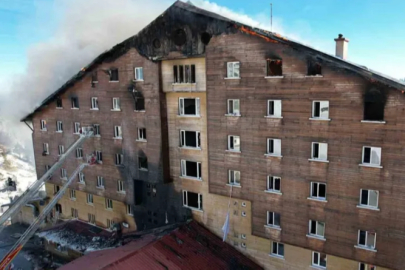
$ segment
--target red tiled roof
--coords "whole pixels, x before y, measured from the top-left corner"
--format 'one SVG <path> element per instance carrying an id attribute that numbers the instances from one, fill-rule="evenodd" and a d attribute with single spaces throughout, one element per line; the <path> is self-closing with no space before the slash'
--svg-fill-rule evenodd
<path id="1" fill-rule="evenodd" d="M 122 247 L 118 248 L 94 252 L 84 256 L 60 268 L 62 270 L 76 270 L 80 269 L 103 270 L 124 270 L 128 269 L 147 270 L 205 270 L 228 269 L 232 270 L 243 269 L 262 269 L 261 267 L 213 234 L 204 227 L 193 221 L 175 230 L 159 239 L 155 239 L 153 235 L 147 235 Z"/>

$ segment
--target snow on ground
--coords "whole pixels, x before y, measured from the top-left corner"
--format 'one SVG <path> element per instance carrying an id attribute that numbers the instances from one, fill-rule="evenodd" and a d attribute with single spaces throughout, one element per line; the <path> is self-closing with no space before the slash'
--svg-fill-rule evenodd
<path id="1" fill-rule="evenodd" d="M 11 191 L 0 192 L 0 206 L 4 204 L 10 203 L 10 198 L 13 198 L 18 195 L 21 195 L 37 178 L 34 166 L 25 161 L 22 160 L 12 154 L 3 154 L 0 148 L 0 189 L 3 188 L 8 177 L 10 177 L 17 182 L 17 191 L 9 192 Z M 0 207 L 0 214 L 2 213 L 2 209 Z M 4 211 L 7 209 L 3 209 Z"/>

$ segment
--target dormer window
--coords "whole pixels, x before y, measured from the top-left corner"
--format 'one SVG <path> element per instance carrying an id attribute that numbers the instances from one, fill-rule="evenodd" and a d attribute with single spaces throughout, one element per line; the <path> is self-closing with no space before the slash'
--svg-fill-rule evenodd
<path id="1" fill-rule="evenodd" d="M 282 72 L 282 60 L 272 59 L 268 59 L 267 62 L 267 70 L 266 77 L 279 77 L 283 75 Z"/>
<path id="2" fill-rule="evenodd" d="M 110 82 L 116 81 L 119 81 L 119 75 L 118 70 L 117 68 L 113 68 L 109 70 L 110 80 L 109 78 Z"/>
<path id="3" fill-rule="evenodd" d="M 311 61 L 307 63 L 309 64 L 308 65 L 307 76 L 322 76 L 322 67 L 320 63 Z"/>

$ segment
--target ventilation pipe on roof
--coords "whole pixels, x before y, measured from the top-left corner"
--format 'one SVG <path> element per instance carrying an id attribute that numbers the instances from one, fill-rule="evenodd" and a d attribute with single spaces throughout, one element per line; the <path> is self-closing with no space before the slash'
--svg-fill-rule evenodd
<path id="1" fill-rule="evenodd" d="M 347 58 L 348 50 L 348 46 L 349 40 L 342 36 L 344 35 L 340 34 L 339 33 L 338 38 L 334 39 L 336 43 L 336 54 L 335 52 L 336 57 L 338 57 L 344 60 L 348 59 Z"/>

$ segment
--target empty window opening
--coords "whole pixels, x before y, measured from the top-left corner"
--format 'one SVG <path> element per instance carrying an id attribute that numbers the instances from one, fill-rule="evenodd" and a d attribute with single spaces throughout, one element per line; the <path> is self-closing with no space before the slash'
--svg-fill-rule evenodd
<path id="1" fill-rule="evenodd" d="M 83 158 L 83 149 L 81 148 L 77 148 L 76 151 L 76 158 Z"/>
<path id="2" fill-rule="evenodd" d="M 282 101 L 280 100 L 268 100 L 268 105 L 267 116 L 272 117 L 281 117 L 282 115 Z"/>
<path id="3" fill-rule="evenodd" d="M 196 82 L 195 65 L 174 65 L 173 68 L 173 82 L 176 83 L 194 83 Z"/>
<path id="4" fill-rule="evenodd" d="M 143 68 L 141 67 L 135 67 L 135 80 L 139 81 L 143 81 L 144 79 L 143 72 Z"/>
<path id="5" fill-rule="evenodd" d="M 377 208 L 378 207 L 378 203 L 379 191 L 375 190 L 371 190 L 361 189 L 360 192 L 360 204 L 361 206 L 365 206 L 373 208 Z"/>
<path id="6" fill-rule="evenodd" d="M 78 109 L 79 107 L 79 102 L 77 97 L 71 97 L 71 103 L 72 109 Z"/>
<path id="7" fill-rule="evenodd" d="M 75 122 L 74 125 L 74 134 L 80 134 L 80 128 L 81 126 L 79 122 Z"/>
<path id="8" fill-rule="evenodd" d="M 284 244 L 277 242 L 272 242 L 272 245 L 271 254 L 277 256 L 284 257 Z"/>
<path id="9" fill-rule="evenodd" d="M 363 263 L 359 263 L 359 270 L 375 270 L 377 269 L 376 266 L 371 265 L 369 264 Z"/>
<path id="10" fill-rule="evenodd" d="M 118 166 L 123 166 L 124 155 L 122 154 L 116 154 L 115 157 L 115 165 Z"/>
<path id="11" fill-rule="evenodd" d="M 312 145 L 312 154 L 311 159 L 318 160 L 327 161 L 327 157 L 328 145 L 327 143 L 321 143 L 313 142 Z"/>
<path id="12" fill-rule="evenodd" d="M 267 62 L 267 73 L 266 75 L 270 77 L 273 76 L 282 76 L 282 60 L 272 59 L 268 59 Z"/>
<path id="13" fill-rule="evenodd" d="M 384 119 L 384 115 L 385 99 L 381 91 L 377 89 L 374 88 L 366 92 L 364 99 L 364 120 L 373 121 L 383 121 Z"/>
<path id="14" fill-rule="evenodd" d="M 228 150 L 233 151 L 241 151 L 240 138 L 239 136 L 231 135 L 229 136 L 228 137 Z"/>
<path id="15" fill-rule="evenodd" d="M 89 204 L 93 204 L 93 195 L 91 194 L 87 194 L 87 203 Z"/>
<path id="16" fill-rule="evenodd" d="M 187 191 L 183 191 L 183 204 L 184 206 L 193 208 L 201 210 L 203 209 L 203 205 L 202 194 Z"/>
<path id="17" fill-rule="evenodd" d="M 181 130 L 180 133 L 180 145 L 181 147 L 200 148 L 200 143 L 201 145 L 200 138 L 200 132 L 196 131 L 189 131 Z"/>
<path id="18" fill-rule="evenodd" d="M 239 99 L 228 99 L 228 105 L 227 114 L 232 115 L 240 116 L 240 103 Z"/>
<path id="19" fill-rule="evenodd" d="M 94 136 L 100 136 L 100 125 L 98 124 L 94 124 L 93 127 Z"/>
<path id="20" fill-rule="evenodd" d="M 43 155 L 49 155 L 49 144 L 48 143 L 44 143 L 43 146 Z"/>
<path id="21" fill-rule="evenodd" d="M 312 118 L 325 119 L 329 119 L 329 101 L 313 101 L 312 114 Z"/>
<path id="22" fill-rule="evenodd" d="M 365 248 L 374 250 L 375 249 L 376 241 L 376 234 L 375 232 L 359 230 L 358 237 L 358 245 Z"/>
<path id="23" fill-rule="evenodd" d="M 148 169 L 148 164 L 147 157 L 138 157 L 138 166 L 140 167 L 137 167 L 141 170 L 143 170 L 147 171 Z"/>
<path id="24" fill-rule="evenodd" d="M 323 183 L 311 182 L 311 197 L 317 199 L 322 200 L 326 200 L 326 184 Z"/>
<path id="25" fill-rule="evenodd" d="M 281 178 L 276 176 L 268 176 L 267 179 L 267 190 L 270 191 L 277 192 L 281 192 Z"/>
<path id="26" fill-rule="evenodd" d="M 146 128 L 138 128 L 138 140 L 141 141 L 145 141 L 147 140 L 146 133 Z"/>
<path id="27" fill-rule="evenodd" d="M 227 65 L 227 78 L 240 78 L 240 62 L 228 62 Z"/>
<path id="28" fill-rule="evenodd" d="M 114 68 L 115 69 L 110 69 L 109 72 L 110 77 L 110 81 L 119 81 L 119 76 L 118 69 Z"/>
<path id="29" fill-rule="evenodd" d="M 112 101 L 112 110 L 119 111 L 121 110 L 120 103 L 120 99 L 118 98 L 113 98 Z"/>
<path id="30" fill-rule="evenodd" d="M 201 179 L 201 162 L 197 162 L 191 161 L 181 160 L 181 175 L 184 177 L 190 177 L 194 178 Z"/>
<path id="31" fill-rule="evenodd" d="M 63 132 L 63 125 L 62 121 L 57 121 L 56 124 L 56 132 Z"/>
<path id="32" fill-rule="evenodd" d="M 271 212 L 267 211 L 267 225 L 270 226 L 276 227 L 280 227 L 280 215 L 279 213 Z"/>
<path id="33" fill-rule="evenodd" d="M 230 170 L 228 172 L 228 183 L 231 185 L 240 186 L 240 171 Z"/>
<path id="34" fill-rule="evenodd" d="M 136 97 L 135 100 L 135 111 L 145 111 L 145 99 L 142 97 Z"/>
<path id="35" fill-rule="evenodd" d="M 56 204 L 55 207 L 55 211 L 60 214 L 62 213 L 62 208 L 61 204 Z"/>
<path id="36" fill-rule="evenodd" d="M 325 224 L 326 223 L 317 221 L 311 220 L 309 222 L 309 234 L 313 236 L 315 236 L 320 238 L 324 238 L 325 228 Z"/>
<path id="37" fill-rule="evenodd" d="M 320 63 L 310 61 L 309 63 L 308 61 L 308 68 L 307 75 L 310 76 L 322 76 L 322 67 Z"/>
<path id="38" fill-rule="evenodd" d="M 43 131 L 47 131 L 47 125 L 46 120 L 41 120 L 40 123 L 40 129 Z"/>
<path id="39" fill-rule="evenodd" d="M 190 116 L 198 116 L 200 112 L 200 99 L 198 98 L 180 98 L 179 101 L 179 115 Z"/>
<path id="40" fill-rule="evenodd" d="M 208 33 L 206 32 L 202 32 L 204 33 L 201 33 L 201 41 L 204 45 L 208 45 L 210 41 L 211 37 L 212 36 Z"/>
<path id="41" fill-rule="evenodd" d="M 364 146 L 363 149 L 363 156 L 362 163 L 366 165 L 376 166 L 380 166 L 381 160 L 381 148 L 377 147 L 372 147 Z"/>
<path id="42" fill-rule="evenodd" d="M 102 152 L 100 151 L 96 151 L 96 157 L 97 163 L 102 163 L 102 159 L 103 161 L 102 156 Z"/>
<path id="43" fill-rule="evenodd" d="M 326 254 L 317 252 L 312 252 L 312 265 L 314 266 L 326 268 L 327 264 L 327 259 Z"/>
<path id="44" fill-rule="evenodd" d="M 54 194 L 57 194 L 59 192 L 60 188 L 60 186 L 56 185 L 54 185 Z"/>
<path id="45" fill-rule="evenodd" d="M 101 176 L 97 176 L 97 187 L 100 188 L 104 188 L 104 178 Z"/>
<path id="46" fill-rule="evenodd" d="M 281 156 L 281 140 L 279 139 L 273 139 L 269 138 L 268 140 L 267 138 L 267 155 L 276 156 Z"/>
<path id="47" fill-rule="evenodd" d="M 62 108 L 62 99 L 58 97 L 56 100 L 56 107 L 58 108 Z"/>
<path id="48" fill-rule="evenodd" d="M 96 110 L 98 110 L 99 109 L 98 104 L 98 98 L 96 97 L 92 97 L 91 100 L 91 109 Z"/>
<path id="49" fill-rule="evenodd" d="M 115 126 L 114 129 L 114 138 L 122 138 L 122 131 L 121 126 Z"/>

